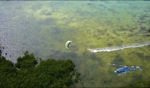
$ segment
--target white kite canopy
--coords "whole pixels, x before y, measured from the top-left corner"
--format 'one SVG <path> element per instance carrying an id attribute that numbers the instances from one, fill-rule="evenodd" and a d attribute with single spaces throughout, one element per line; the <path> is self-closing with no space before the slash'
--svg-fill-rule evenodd
<path id="1" fill-rule="evenodd" d="M 69 46 L 72 41 L 68 40 L 65 45 L 65 47 L 69 49 Z"/>

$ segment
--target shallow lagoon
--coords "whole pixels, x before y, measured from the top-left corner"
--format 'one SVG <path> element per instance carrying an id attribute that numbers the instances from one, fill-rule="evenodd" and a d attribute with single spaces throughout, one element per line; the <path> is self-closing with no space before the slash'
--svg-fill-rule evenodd
<path id="1" fill-rule="evenodd" d="M 46 59 L 49 58 L 62 59 L 71 58 L 75 64 L 78 70 L 81 74 L 82 81 L 75 86 L 94 87 L 119 87 L 134 83 L 142 80 L 146 81 L 150 79 L 150 63 L 149 65 L 150 59 L 150 46 L 146 46 L 134 48 L 130 48 L 116 51 L 108 52 L 103 52 L 93 53 L 87 50 L 87 48 L 101 48 L 110 47 L 131 45 L 137 43 L 141 44 L 147 42 L 150 44 L 150 37 L 148 31 L 150 28 L 150 2 L 146 1 L 100 1 L 42 1 L 20 1 L 0 1 L 0 43 L 4 48 L 3 52 L 2 54 L 10 60 L 16 62 L 15 58 L 22 55 L 27 50 L 34 53 L 37 57 L 41 57 Z M 108 63 L 120 64 L 130 66 L 134 65 L 137 66 L 142 66 L 143 71 L 132 71 L 126 74 L 128 76 L 118 76 L 113 72 L 118 67 L 109 66 Z M 70 49 L 65 49 L 65 43 L 68 39 L 72 41 Z"/>

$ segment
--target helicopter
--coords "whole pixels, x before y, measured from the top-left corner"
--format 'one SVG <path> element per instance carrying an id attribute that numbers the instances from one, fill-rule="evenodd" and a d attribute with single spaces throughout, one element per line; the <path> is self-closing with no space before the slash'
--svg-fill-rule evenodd
<path id="1" fill-rule="evenodd" d="M 113 72 L 115 73 L 119 76 L 123 74 L 127 75 L 126 74 L 126 73 L 132 70 L 134 71 L 138 70 L 142 71 L 142 70 L 141 66 L 136 66 L 138 67 L 132 66 L 130 67 L 121 65 L 113 64 L 108 63 L 108 65 L 119 66 L 121 67 L 117 69 Z"/>

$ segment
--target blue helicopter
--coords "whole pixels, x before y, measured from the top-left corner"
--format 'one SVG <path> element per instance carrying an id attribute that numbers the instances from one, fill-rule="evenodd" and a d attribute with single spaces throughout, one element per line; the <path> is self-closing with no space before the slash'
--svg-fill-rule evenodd
<path id="1" fill-rule="evenodd" d="M 142 71 L 142 70 L 141 66 L 136 66 L 138 67 L 133 66 L 129 67 L 121 65 L 113 64 L 108 63 L 108 65 L 118 66 L 122 66 L 121 67 L 115 70 L 114 73 L 118 74 L 119 77 L 120 75 L 125 74 L 126 76 L 126 73 L 132 70 L 134 71 L 138 70 Z"/>

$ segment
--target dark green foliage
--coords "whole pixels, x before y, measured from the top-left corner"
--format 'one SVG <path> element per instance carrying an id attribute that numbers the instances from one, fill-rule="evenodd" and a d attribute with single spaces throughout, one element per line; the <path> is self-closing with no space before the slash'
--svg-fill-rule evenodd
<path id="1" fill-rule="evenodd" d="M 1 48 L 0 51 L 0 58 L 2 54 Z"/>
<path id="2" fill-rule="evenodd" d="M 29 54 L 27 51 L 25 52 L 23 57 L 19 57 L 17 60 L 17 62 L 16 67 L 20 69 L 29 69 L 27 68 L 31 69 L 32 67 L 36 67 L 34 66 L 38 63 L 37 62 L 33 54 Z"/>
<path id="3" fill-rule="evenodd" d="M 79 76 L 80 78 L 80 73 L 76 73 L 76 76 L 74 80 L 76 82 L 78 82 Z"/>
<path id="4" fill-rule="evenodd" d="M 149 34 L 150 32 L 150 27 L 148 30 Z"/>
<path id="5" fill-rule="evenodd" d="M 2 47 L 0 43 L 0 58 L 2 55 L 2 48 L 1 50 Z"/>
<path id="6" fill-rule="evenodd" d="M 78 82 L 78 79 L 80 75 L 78 72 L 76 75 L 75 66 L 71 60 L 57 60 L 57 61 L 53 59 L 49 59 L 46 61 L 41 61 L 39 66 L 38 64 L 37 66 L 37 62 L 35 59 L 34 55 L 27 52 L 24 53 L 26 54 L 22 57 L 20 57 L 16 60 L 18 61 L 15 65 L 10 61 L 5 59 L 5 57 L 0 56 L 0 88 L 45 88 L 56 87 L 54 88 L 63 87 L 68 87 L 72 85 L 76 82 Z M 74 79 L 72 78 L 75 77 Z"/>
<path id="7" fill-rule="evenodd" d="M 9 87 L 9 84 L 14 81 L 16 80 L 15 77 L 17 73 L 17 71 L 12 62 L 9 61 L 4 58 L 6 57 L 1 56 L 0 59 L 0 87 L 3 88 Z M 12 85 L 14 86 L 13 83 Z"/>
<path id="8" fill-rule="evenodd" d="M 70 72 L 74 71 L 74 67 L 75 67 L 71 60 L 62 60 L 56 61 L 53 59 L 49 59 L 46 61 L 42 61 L 40 64 L 40 66 L 37 66 L 35 70 L 35 72 L 36 72 L 38 73 L 34 74 L 37 80 L 39 80 L 39 81 L 36 82 L 38 83 L 34 83 L 38 86 L 45 87 L 47 88 L 48 87 L 59 87 L 68 86 L 72 83 L 71 79 L 72 81 L 72 77 L 70 73 Z M 43 80 L 44 80 L 44 84 L 43 81 L 40 81 Z M 40 73 L 42 74 L 39 74 Z"/>

